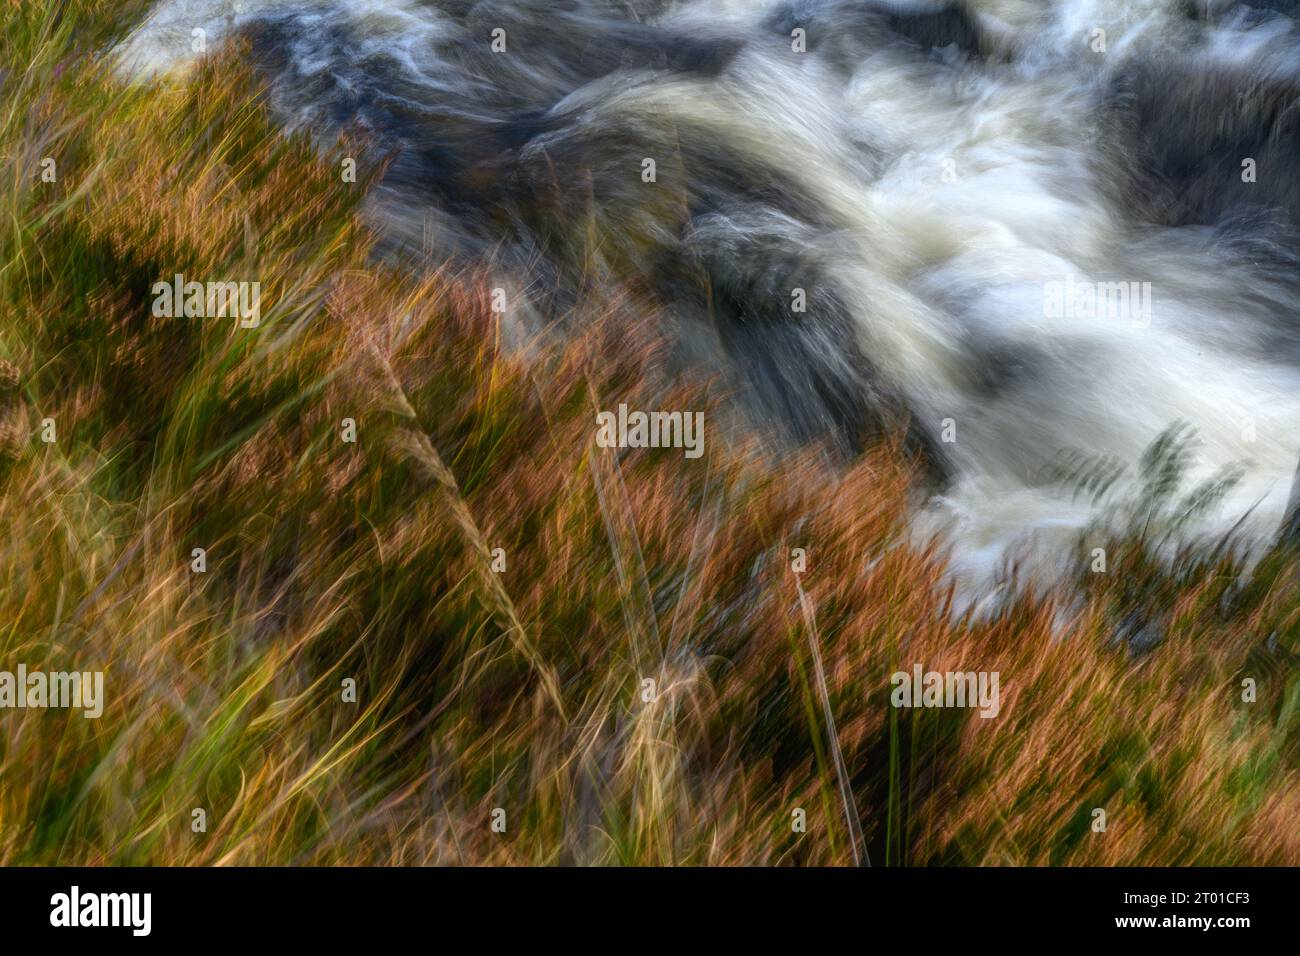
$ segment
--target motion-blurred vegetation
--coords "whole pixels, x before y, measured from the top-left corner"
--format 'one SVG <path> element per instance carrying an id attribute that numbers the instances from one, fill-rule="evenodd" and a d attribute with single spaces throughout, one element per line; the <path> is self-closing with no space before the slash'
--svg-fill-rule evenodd
<path id="1" fill-rule="evenodd" d="M 127 89 L 103 68 L 106 45 L 142 12 L 141 2 L 7 0 L 0 11 L 0 528 L 0 669 L 104 670 L 108 703 L 98 721 L 69 710 L 0 711 L 0 862 L 7 864 L 845 864 L 864 850 L 874 864 L 1300 864 L 1300 592 L 1296 554 L 1279 546 L 1248 575 L 1227 549 L 1161 563 L 1140 530 L 1108 542 L 1108 573 L 1082 568 L 1077 601 L 1019 598 L 978 622 L 950 613 L 941 554 L 916 548 L 905 532 L 916 481 L 899 442 L 875 446 L 845 470 L 812 450 L 775 463 L 757 447 L 712 435 L 697 462 L 671 450 L 612 452 L 593 445 L 594 412 L 626 400 L 648 408 L 714 408 L 708 387 L 664 386 L 655 331 L 615 302 L 588 305 L 581 334 L 507 350 L 483 276 L 379 262 L 356 210 L 366 185 L 341 183 L 337 158 L 275 131 L 252 81 L 231 58 L 212 59 L 185 85 Z M 917 662 L 932 670 L 999 671 L 1003 701 L 993 721 L 966 710 L 892 710 L 888 676 Z M 262 281 L 262 323 L 152 317 L 150 285 L 176 274 Z M 791 548 L 807 548 L 807 573 L 791 572 Z M 207 573 L 191 573 L 193 548 L 207 549 Z M 341 440 L 342 419 L 356 421 L 357 443 Z M 1257 681 L 1257 702 L 1242 702 L 1245 677 Z M 493 808 L 506 810 L 504 834 L 490 829 Z M 793 809 L 806 810 L 807 833 L 793 832 Z M 57 442 L 40 441 L 45 418 L 57 424 Z M 357 703 L 342 700 L 344 679 L 357 681 Z M 1106 810 L 1106 832 L 1093 832 L 1093 808 Z M 56 160 L 57 180 L 41 181 L 45 157 Z M 206 810 L 207 831 L 193 832 L 193 809 Z"/>

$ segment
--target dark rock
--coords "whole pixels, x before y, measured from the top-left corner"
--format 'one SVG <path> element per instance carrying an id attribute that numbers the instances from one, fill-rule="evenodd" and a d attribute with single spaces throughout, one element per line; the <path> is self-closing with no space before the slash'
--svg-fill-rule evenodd
<path id="1" fill-rule="evenodd" d="M 1294 17 L 1300 14 L 1300 0 L 1183 0 L 1182 5 L 1184 13 L 1189 19 L 1201 22 L 1214 22 L 1226 16 L 1242 11 L 1255 15 L 1264 16 L 1279 14 Z"/>
<path id="2" fill-rule="evenodd" d="M 1248 211 L 1280 213 L 1292 227 L 1300 221 L 1300 90 L 1294 82 L 1223 67 L 1147 62 L 1122 73 L 1110 87 L 1107 105 L 1112 135 L 1117 136 L 1112 153 L 1129 172 L 1124 200 L 1127 206 L 1154 223 L 1167 226 L 1216 225 Z M 1243 161 L 1255 160 L 1255 182 L 1243 181 Z"/>
<path id="3" fill-rule="evenodd" d="M 1118 626 L 1112 638 L 1112 643 L 1125 645 L 1132 657 L 1137 658 L 1149 653 L 1162 643 L 1165 637 L 1164 629 L 1154 617 L 1143 611 L 1135 610 L 1127 613 Z"/>
<path id="4" fill-rule="evenodd" d="M 827 40 L 839 43 L 894 37 L 901 38 L 927 51 L 955 46 L 960 52 L 973 56 L 980 56 L 983 36 L 978 23 L 962 2 L 931 3 L 914 0 L 870 0 L 866 2 L 795 0 L 777 8 L 767 21 L 769 29 L 787 38 L 796 27 L 807 32 L 807 50 L 819 50 Z"/>
<path id="5" fill-rule="evenodd" d="M 927 49 L 939 49 L 954 45 L 962 52 L 977 56 L 981 51 L 982 31 L 965 6 L 955 3 L 948 3 L 933 12 L 916 11 L 911 12 L 903 11 L 888 14 L 887 22 L 890 29 Z"/>

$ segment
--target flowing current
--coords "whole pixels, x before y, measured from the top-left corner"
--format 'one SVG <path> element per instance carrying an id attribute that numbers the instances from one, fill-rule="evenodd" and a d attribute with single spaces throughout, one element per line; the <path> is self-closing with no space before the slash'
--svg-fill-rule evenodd
<path id="1" fill-rule="evenodd" d="M 917 528 L 948 534 L 958 574 L 985 581 L 1030 539 L 1057 549 L 1090 520 L 1092 503 L 1043 478 L 1065 449 L 1131 464 L 1175 421 L 1192 425 L 1200 441 L 1188 485 L 1238 465 L 1244 475 L 1200 528 L 1212 534 L 1240 524 L 1262 541 L 1285 513 L 1300 444 L 1300 15 L 1293 0 L 798 0 L 770 3 L 737 0 L 262 0 L 166 0 L 117 50 L 127 71 L 144 77 L 185 70 L 200 39 L 209 51 L 240 34 L 284 124 L 328 141 L 356 129 L 391 162 L 367 209 L 393 251 L 490 262 L 539 322 L 574 309 L 595 277 L 637 287 L 681 343 L 682 361 L 729 376 L 746 416 L 795 442 L 826 438 L 850 451 L 873 430 L 903 421 L 932 474 Z"/>

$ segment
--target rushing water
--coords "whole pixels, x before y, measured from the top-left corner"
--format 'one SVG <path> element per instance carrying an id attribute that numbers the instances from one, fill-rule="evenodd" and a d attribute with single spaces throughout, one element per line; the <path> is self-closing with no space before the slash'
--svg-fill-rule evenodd
<path id="1" fill-rule="evenodd" d="M 684 357 L 731 376 L 749 413 L 797 441 L 829 436 L 848 448 L 873 427 L 905 419 L 934 474 L 917 527 L 950 531 L 959 569 L 981 580 L 1030 532 L 1051 543 L 1088 522 L 1089 504 L 1043 479 L 1063 448 L 1135 462 L 1155 436 L 1180 419 L 1194 426 L 1202 443 L 1189 483 L 1240 463 L 1246 475 L 1204 525 L 1210 532 L 1246 520 L 1259 538 L 1270 534 L 1284 512 L 1300 446 L 1300 240 L 1300 22 L 1290 0 L 970 0 L 964 3 L 845 0 L 780 2 L 617 0 L 319 0 L 165 0 L 119 50 L 126 69 L 143 76 L 185 68 L 199 28 L 210 50 L 241 31 L 284 123 L 331 140 L 342 129 L 361 129 L 393 163 L 368 208 L 394 250 L 421 249 L 440 257 L 488 257 L 538 316 L 564 313 L 594 274 L 635 281 L 678 332 Z M 655 182 L 644 182 L 645 158 L 655 159 Z"/>

